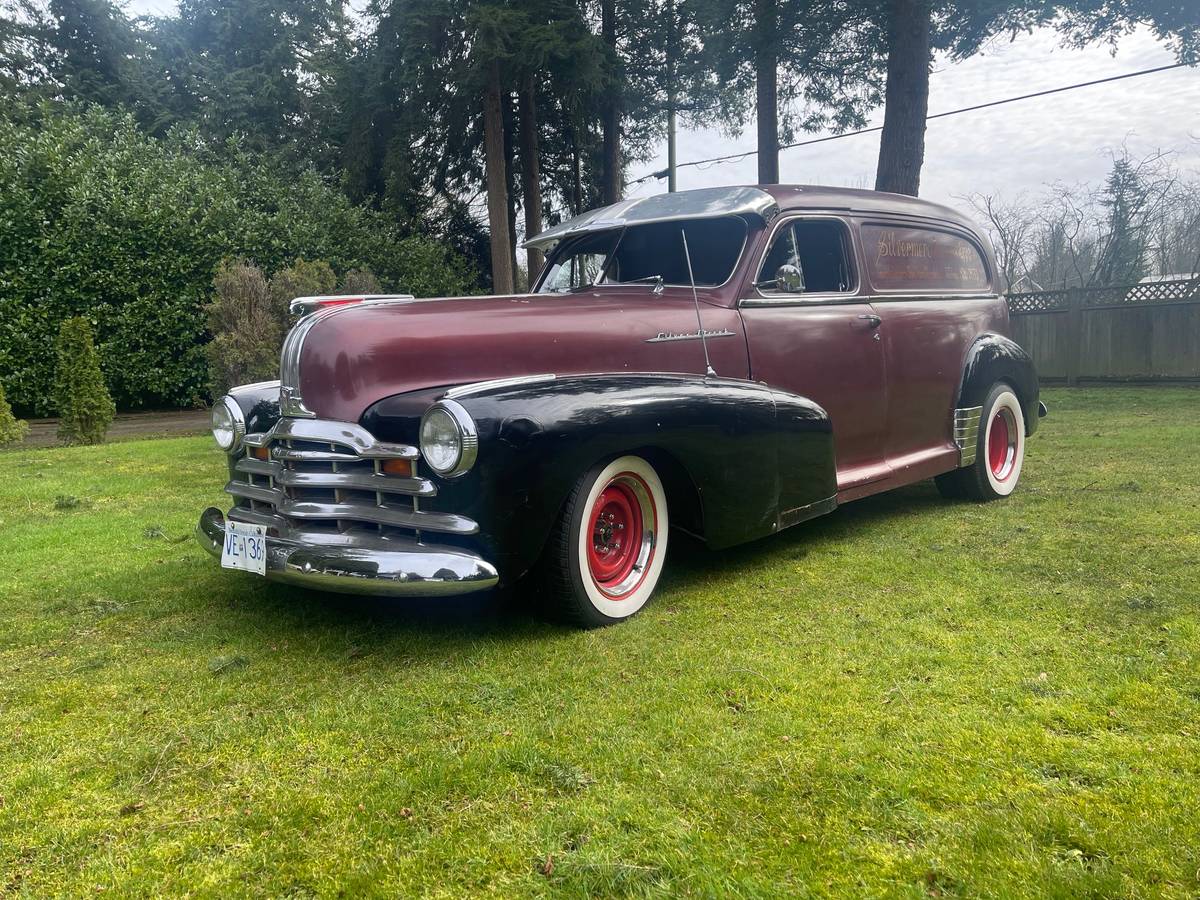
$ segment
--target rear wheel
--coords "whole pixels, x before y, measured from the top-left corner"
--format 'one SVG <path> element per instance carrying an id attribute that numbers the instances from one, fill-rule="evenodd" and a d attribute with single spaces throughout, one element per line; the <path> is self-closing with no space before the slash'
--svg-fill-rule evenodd
<path id="1" fill-rule="evenodd" d="M 937 486 L 944 496 L 969 498 L 986 501 L 1008 496 L 1016 487 L 1022 470 L 1026 437 L 1024 416 L 1019 399 L 1006 383 L 998 383 L 989 391 L 982 408 L 974 464 L 937 477 Z"/>
<path id="2" fill-rule="evenodd" d="M 667 545 L 668 513 L 663 484 L 651 464 L 641 457 L 629 455 L 595 467 L 579 479 L 566 502 L 547 547 L 545 562 L 548 597 L 554 612 L 583 627 L 597 627 L 627 619 L 643 607 L 653 592 L 662 570 Z"/>

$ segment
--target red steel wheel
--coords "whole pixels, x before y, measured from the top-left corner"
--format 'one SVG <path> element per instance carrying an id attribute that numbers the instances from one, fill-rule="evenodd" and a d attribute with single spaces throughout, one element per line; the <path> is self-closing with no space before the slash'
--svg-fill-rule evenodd
<path id="1" fill-rule="evenodd" d="M 667 504 L 662 482 L 651 464 L 642 457 L 629 455 L 595 467 L 581 478 L 567 501 L 548 548 L 545 562 L 551 599 L 558 611 L 573 621 L 588 627 L 609 624 L 632 616 L 647 602 L 656 585 L 664 563 L 668 532 Z"/>
<path id="2" fill-rule="evenodd" d="M 1011 409 L 1006 406 L 999 406 L 995 410 L 988 428 L 988 464 L 995 479 L 1001 483 L 1013 475 L 1018 445 L 1018 428 Z"/>
<path id="3" fill-rule="evenodd" d="M 982 403 L 975 457 L 973 464 L 937 476 L 936 480 L 939 491 L 948 498 L 966 497 L 977 500 L 992 500 L 1006 497 L 1015 490 L 1022 471 L 1026 438 L 1024 413 L 1019 399 L 1009 384 L 998 382 L 992 386 Z"/>

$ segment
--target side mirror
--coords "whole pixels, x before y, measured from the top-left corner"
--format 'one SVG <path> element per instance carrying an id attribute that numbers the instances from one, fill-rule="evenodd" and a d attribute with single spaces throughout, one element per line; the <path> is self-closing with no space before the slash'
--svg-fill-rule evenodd
<path id="1" fill-rule="evenodd" d="M 803 293 L 805 286 L 802 270 L 796 265 L 786 264 L 779 267 L 775 274 L 775 281 L 776 289 L 785 293 Z"/>

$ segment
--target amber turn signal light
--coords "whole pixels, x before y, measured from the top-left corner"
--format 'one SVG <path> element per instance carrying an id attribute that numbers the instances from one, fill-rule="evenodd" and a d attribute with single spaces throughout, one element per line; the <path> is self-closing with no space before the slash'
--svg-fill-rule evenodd
<path id="1" fill-rule="evenodd" d="M 390 459 L 382 462 L 380 467 L 381 472 L 392 475 L 405 476 L 412 476 L 412 465 L 411 461 L 402 459 Z"/>
<path id="2" fill-rule="evenodd" d="M 265 447 L 256 447 L 252 449 L 252 453 L 255 458 L 261 460 L 269 460 L 269 450 Z"/>

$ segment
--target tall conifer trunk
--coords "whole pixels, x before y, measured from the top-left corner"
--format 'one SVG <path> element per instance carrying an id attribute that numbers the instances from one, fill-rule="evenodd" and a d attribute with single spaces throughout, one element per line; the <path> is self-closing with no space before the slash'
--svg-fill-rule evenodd
<path id="1" fill-rule="evenodd" d="M 621 199 L 622 189 L 620 143 L 620 94 L 623 80 L 617 70 L 612 79 L 606 94 L 602 116 L 603 167 L 602 180 L 602 199 L 605 204 L 614 203 Z M 609 49 L 612 66 L 619 68 L 619 58 L 617 54 L 616 13 L 615 0 L 601 0 L 601 28 L 602 40 Z"/>
<path id="2" fill-rule="evenodd" d="M 885 96 L 885 115 L 881 138 L 875 190 L 918 196 L 923 161 L 929 86 L 931 16 L 930 0 L 891 0 L 889 7 L 887 78 Z"/>
<path id="3" fill-rule="evenodd" d="M 489 67 L 484 106 L 485 158 L 493 294 L 507 294 L 513 291 L 512 259 L 509 228 L 502 100 L 499 62 L 493 61 Z"/>
<path id="4" fill-rule="evenodd" d="M 533 72 L 527 72 L 523 80 L 519 101 L 519 135 L 526 239 L 531 238 L 542 231 L 542 203 L 538 154 L 538 137 L 536 113 L 536 86 Z M 531 248 L 527 250 L 528 285 L 531 289 L 544 262 L 542 251 Z"/>
<path id="5" fill-rule="evenodd" d="M 774 184 L 779 182 L 779 156 L 777 90 L 777 20 L 775 0 L 756 0 L 757 45 L 755 54 L 758 180 L 759 184 Z"/>

